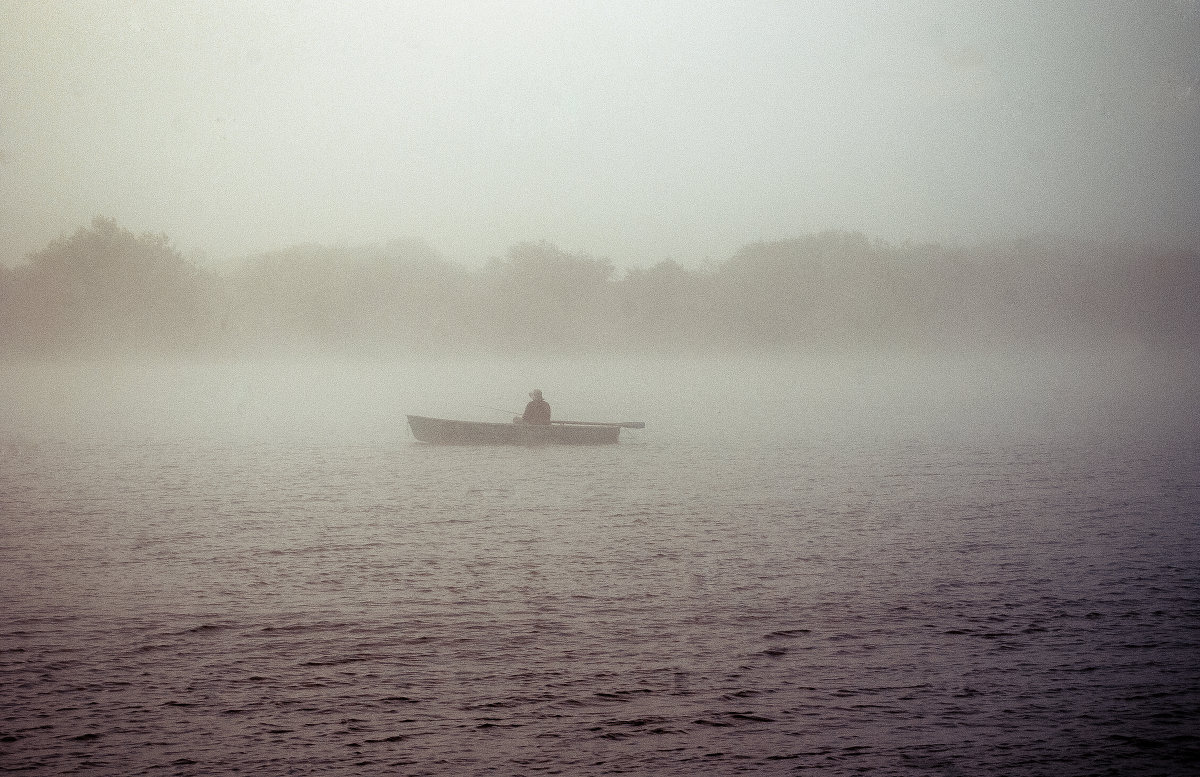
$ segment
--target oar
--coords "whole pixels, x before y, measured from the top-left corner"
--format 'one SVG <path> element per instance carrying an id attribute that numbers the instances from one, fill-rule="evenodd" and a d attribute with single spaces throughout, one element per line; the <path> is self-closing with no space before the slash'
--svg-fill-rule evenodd
<path id="1" fill-rule="evenodd" d="M 566 421 L 552 420 L 551 424 L 581 425 L 618 426 L 624 428 L 637 429 L 641 429 L 645 428 L 645 423 L 640 421 L 614 422 L 595 422 L 573 421 Z M 477 406 L 482 408 L 513 415 L 519 417 L 522 413 L 515 413 L 511 411 L 487 406 Z"/>

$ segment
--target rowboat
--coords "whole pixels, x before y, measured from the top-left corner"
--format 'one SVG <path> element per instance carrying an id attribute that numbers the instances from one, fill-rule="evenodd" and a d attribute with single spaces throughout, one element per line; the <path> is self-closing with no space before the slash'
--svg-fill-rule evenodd
<path id="1" fill-rule="evenodd" d="M 545 444 L 590 445 L 616 444 L 621 428 L 644 428 L 643 422 L 619 422 L 615 423 L 593 422 L 555 421 L 548 425 L 517 423 L 497 423 L 453 420 L 407 415 L 408 423 L 414 437 L 421 442 L 440 444 L 481 445 L 538 445 Z"/>

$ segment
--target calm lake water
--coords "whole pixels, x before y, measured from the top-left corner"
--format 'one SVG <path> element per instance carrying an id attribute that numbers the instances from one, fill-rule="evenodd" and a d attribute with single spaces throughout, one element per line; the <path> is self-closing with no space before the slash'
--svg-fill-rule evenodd
<path id="1" fill-rule="evenodd" d="M 724 775 L 745 774 L 1177 775 L 1200 771 L 1200 434 L 1196 425 L 1197 371 L 1192 357 L 1072 356 L 649 361 L 341 363 L 298 360 L 250 363 L 0 366 L 0 769 L 42 774 Z M 592 448 L 431 447 L 412 441 L 403 413 L 502 421 L 540 386 L 560 418 L 647 421 L 615 446 Z"/>

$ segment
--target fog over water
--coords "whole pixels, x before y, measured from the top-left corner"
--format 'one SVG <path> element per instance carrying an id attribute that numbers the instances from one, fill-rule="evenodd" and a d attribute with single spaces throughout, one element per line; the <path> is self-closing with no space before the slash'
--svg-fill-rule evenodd
<path id="1" fill-rule="evenodd" d="M 829 357 L 344 359 L 63 361 L 9 363 L 0 374 L 0 511 L 4 516 L 0 572 L 0 766 L 40 773 L 126 774 L 167 773 L 645 774 L 793 773 L 1178 774 L 1194 768 L 1200 747 L 1191 724 L 1200 689 L 1195 659 L 1199 596 L 1196 363 L 1175 355 L 1109 351 L 995 356 L 884 354 Z M 410 439 L 403 412 L 501 421 L 536 380 L 561 417 L 647 421 L 612 447 L 430 446 Z"/>
<path id="2" fill-rule="evenodd" d="M 0 769 L 40 774 L 818 774 L 1175 775 L 1197 770 L 1200 693 L 1200 154 L 1200 10 L 1195 2 L 830 3 L 209 3 L 193 6 L 119 2 L 0 5 Z M 432 445 L 415 441 L 404 415 L 509 424 L 539 387 L 558 421 L 642 421 L 611 445 Z"/>
<path id="3" fill-rule="evenodd" d="M 56 361 L 6 364 L 4 427 L 10 435 L 115 435 L 149 439 L 186 433 L 200 437 L 369 439 L 374 443 L 407 442 L 404 413 L 504 422 L 523 408 L 529 388 L 536 383 L 553 402 L 554 418 L 582 420 L 648 420 L 654 430 L 634 437 L 719 438 L 730 442 L 777 438 L 837 442 L 858 437 L 916 439 L 981 435 L 991 438 L 1126 436 L 1144 441 L 1186 439 L 1197 432 L 1196 390 L 1199 367 L 1189 353 L 1048 352 L 998 355 L 925 354 L 898 352 L 831 356 L 632 356 L 619 354 L 573 359 L 522 356 L 384 361 L 292 356 L 246 361 L 208 361 L 148 359 L 108 362 Z"/>

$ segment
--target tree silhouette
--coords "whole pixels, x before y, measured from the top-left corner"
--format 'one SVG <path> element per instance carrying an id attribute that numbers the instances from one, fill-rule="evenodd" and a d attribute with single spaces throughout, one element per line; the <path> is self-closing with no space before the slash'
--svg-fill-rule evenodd
<path id="1" fill-rule="evenodd" d="M 20 348 L 110 350 L 130 347 L 173 350 L 198 346 L 209 330 L 204 276 L 174 249 L 166 235 L 146 233 L 138 237 L 109 218 L 97 216 L 90 224 L 30 255 L 28 264 L 12 271 L 6 285 L 9 289 L 5 318 L 7 342 Z"/>
<path id="2" fill-rule="evenodd" d="M 419 240 L 360 247 L 297 246 L 249 258 L 221 274 L 202 272 L 181 257 L 164 234 L 135 235 L 101 216 L 30 256 L 26 265 L 0 269 L 0 351 L 10 354 L 139 350 L 185 352 L 211 348 L 223 353 L 262 353 L 286 348 L 392 354 L 511 350 L 550 354 L 606 350 L 779 350 L 878 348 L 1028 348 L 1077 343 L 1135 343 L 1200 348 L 1200 260 L 1195 254 L 1126 244 L 1031 238 L 968 250 L 932 244 L 887 244 L 854 232 L 829 231 L 791 239 L 747 244 L 726 261 L 691 269 L 670 260 L 617 275 L 610 260 L 568 252 L 547 241 L 519 243 L 478 270 L 456 265 Z"/>

